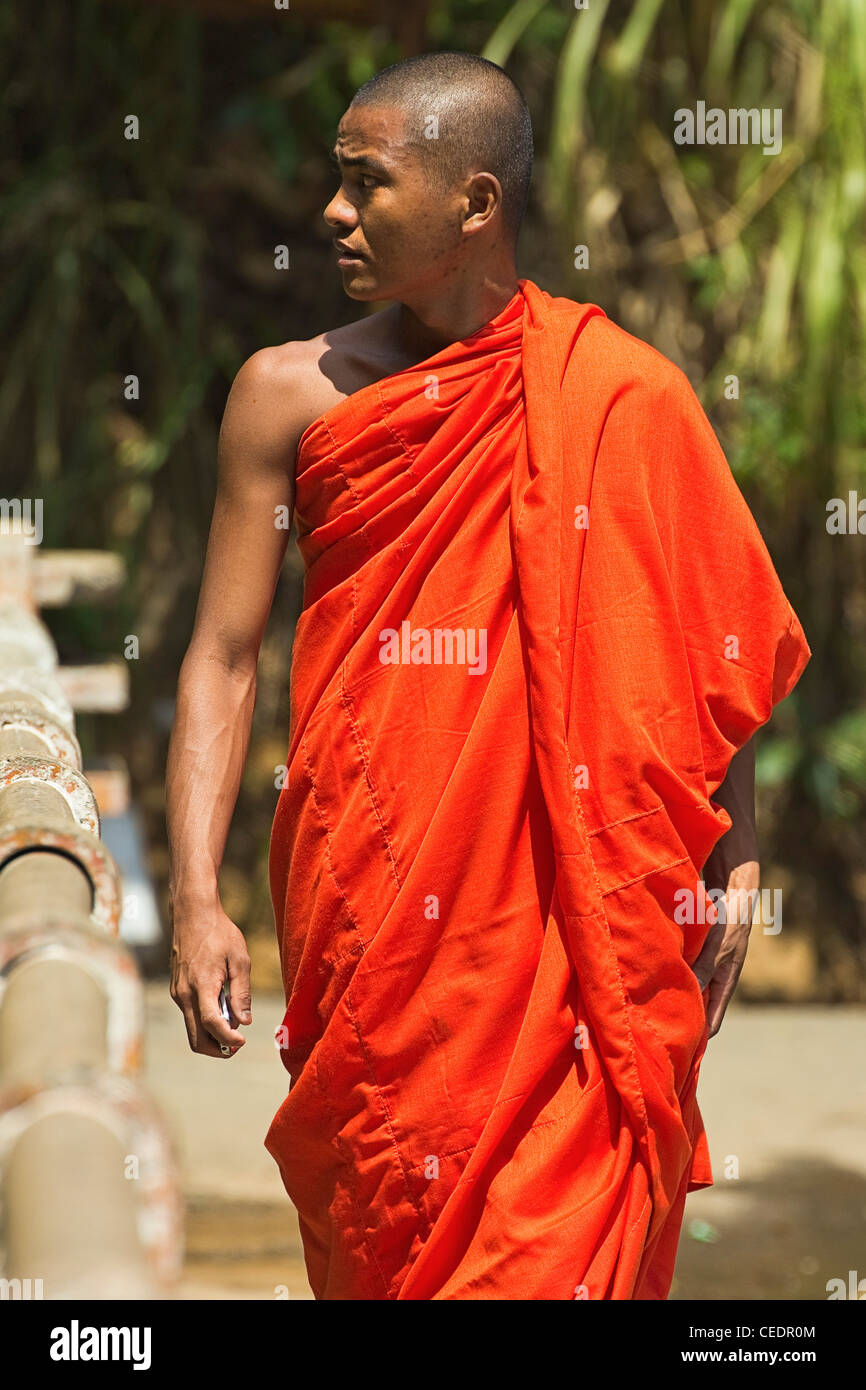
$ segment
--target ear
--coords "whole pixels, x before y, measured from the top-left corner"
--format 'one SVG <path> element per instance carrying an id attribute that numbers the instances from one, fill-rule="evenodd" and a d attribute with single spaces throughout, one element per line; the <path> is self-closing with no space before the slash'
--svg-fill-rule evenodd
<path id="1" fill-rule="evenodd" d="M 474 174 L 467 180 L 466 199 L 463 229 L 469 235 L 475 234 L 489 225 L 502 205 L 502 189 L 499 180 L 493 175 L 485 171 Z"/>

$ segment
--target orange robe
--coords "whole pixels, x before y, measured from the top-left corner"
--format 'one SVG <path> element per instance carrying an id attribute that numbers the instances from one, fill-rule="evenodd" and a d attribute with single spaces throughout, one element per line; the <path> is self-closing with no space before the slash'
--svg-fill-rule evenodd
<path id="1" fill-rule="evenodd" d="M 711 798 L 735 753 L 793 688 L 811 653 L 761 538 L 687 378 L 659 353 L 612 324 L 598 307 L 550 296 L 525 279 L 508 305 L 474 335 L 341 401 L 307 428 L 298 448 L 296 518 L 307 577 L 292 659 L 290 747 L 271 837 L 271 884 L 288 1006 L 279 1038 L 292 1085 L 265 1138 L 299 1214 L 309 1278 L 317 1299 L 665 1299 L 670 1287 L 686 1192 L 713 1182 L 695 1086 L 707 1039 L 705 1000 L 690 968 L 715 917 L 698 872 L 731 819 Z M 447 647 L 435 630 L 463 630 L 467 647 Z M 679 922 L 691 894 L 693 921 Z"/>

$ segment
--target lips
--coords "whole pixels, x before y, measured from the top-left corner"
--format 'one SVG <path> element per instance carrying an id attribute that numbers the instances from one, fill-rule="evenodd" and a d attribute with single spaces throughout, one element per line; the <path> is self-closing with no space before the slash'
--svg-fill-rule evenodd
<path id="1" fill-rule="evenodd" d="M 339 242 L 335 242 L 334 246 L 340 258 L 361 260 L 365 259 L 363 255 L 355 250 Z"/>

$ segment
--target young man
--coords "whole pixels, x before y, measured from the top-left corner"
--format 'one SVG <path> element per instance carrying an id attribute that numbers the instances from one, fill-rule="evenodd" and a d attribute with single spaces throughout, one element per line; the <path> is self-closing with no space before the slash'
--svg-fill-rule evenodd
<path id="1" fill-rule="evenodd" d="M 361 88 L 340 123 L 335 153 L 342 183 L 326 212 L 347 294 L 390 307 L 321 337 L 255 353 L 233 383 L 220 436 L 219 486 L 195 631 L 181 674 L 168 777 L 174 931 L 173 996 L 183 1010 L 191 1048 L 211 1057 L 238 1050 L 250 1015 L 249 964 L 242 936 L 220 907 L 216 879 L 248 744 L 258 651 L 287 541 L 275 518 L 294 513 L 307 576 L 292 658 L 290 749 L 271 839 L 271 883 L 288 1005 L 279 1041 L 292 1086 L 265 1139 L 298 1211 L 312 1288 L 319 1299 L 664 1299 L 670 1286 L 686 1192 L 713 1182 L 695 1090 L 706 1039 L 717 1031 L 743 962 L 751 918 L 740 902 L 758 887 L 750 737 L 797 681 L 810 651 L 708 422 L 682 372 L 593 307 L 551 297 L 515 273 L 515 246 L 532 167 L 531 127 L 523 98 L 500 68 L 465 54 L 431 54 L 390 67 Z M 223 1023 L 216 1000 L 226 980 L 235 1018 Z M 709 890 L 729 909 L 718 922 Z"/>

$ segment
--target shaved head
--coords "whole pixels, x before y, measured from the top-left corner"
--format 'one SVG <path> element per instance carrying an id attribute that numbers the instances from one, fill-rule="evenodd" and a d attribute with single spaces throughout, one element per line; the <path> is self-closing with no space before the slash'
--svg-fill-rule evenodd
<path id="1" fill-rule="evenodd" d="M 515 244 L 528 198 L 533 155 L 532 127 L 528 108 L 521 92 L 501 68 L 479 56 L 455 52 L 439 52 L 413 57 L 390 66 L 374 76 L 357 91 L 349 110 L 372 105 L 396 107 L 406 114 L 406 140 L 423 154 L 426 174 L 432 186 L 445 190 L 465 175 L 483 171 L 493 175 L 502 187 L 502 229 Z"/>

